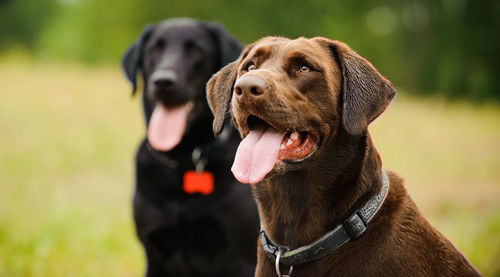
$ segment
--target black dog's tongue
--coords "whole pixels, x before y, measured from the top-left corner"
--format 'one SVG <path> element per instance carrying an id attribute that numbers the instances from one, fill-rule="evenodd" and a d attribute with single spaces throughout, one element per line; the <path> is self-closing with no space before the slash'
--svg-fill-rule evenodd
<path id="1" fill-rule="evenodd" d="M 169 151 L 179 144 L 182 139 L 186 126 L 187 118 L 189 111 L 188 105 L 172 108 L 168 108 L 158 102 L 155 107 L 149 123 L 147 134 L 148 140 L 153 148 L 160 151 Z"/>

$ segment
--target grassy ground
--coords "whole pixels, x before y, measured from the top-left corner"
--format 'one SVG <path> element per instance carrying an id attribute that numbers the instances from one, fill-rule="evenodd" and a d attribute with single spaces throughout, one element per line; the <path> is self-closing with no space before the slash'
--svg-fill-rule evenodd
<path id="1" fill-rule="evenodd" d="M 133 153 L 143 133 L 139 99 L 130 99 L 130 89 L 117 68 L 87 68 L 69 64 L 31 63 L 27 61 L 2 59 L 0 63 L 0 227 L 0 276 L 140 276 L 145 268 L 142 250 L 135 237 L 131 215 L 130 200 L 133 189 Z M 487 276 L 500 276 L 500 188 L 500 107 L 492 105 L 473 105 L 466 103 L 450 103 L 437 99 L 418 99 L 401 94 L 388 111 L 371 128 L 375 143 L 383 156 L 386 168 L 393 169 L 405 177 L 408 189 L 421 209 L 435 226 L 454 241 Z"/>

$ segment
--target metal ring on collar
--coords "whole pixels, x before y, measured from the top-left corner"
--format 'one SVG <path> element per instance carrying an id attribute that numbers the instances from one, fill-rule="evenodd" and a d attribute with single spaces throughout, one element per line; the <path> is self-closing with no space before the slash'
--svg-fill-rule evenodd
<path id="1" fill-rule="evenodd" d="M 206 165 L 208 161 L 206 157 L 202 157 L 202 151 L 203 151 L 201 147 L 197 147 L 193 150 L 192 155 L 192 159 L 193 163 L 195 166 L 196 171 L 199 173 L 203 172 Z"/>
<path id="2" fill-rule="evenodd" d="M 293 269 L 293 265 L 292 267 L 291 265 L 289 271 L 287 275 L 281 275 L 280 268 L 280 259 L 283 253 L 283 249 L 281 248 L 280 247 L 276 256 L 275 265 L 276 272 L 278 277 L 290 277 L 292 273 Z"/>

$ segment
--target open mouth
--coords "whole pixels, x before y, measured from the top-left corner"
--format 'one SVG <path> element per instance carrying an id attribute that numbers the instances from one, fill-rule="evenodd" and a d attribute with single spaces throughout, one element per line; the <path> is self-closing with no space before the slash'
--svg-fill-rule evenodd
<path id="1" fill-rule="evenodd" d="M 232 169 L 233 174 L 239 182 L 254 184 L 261 181 L 273 168 L 275 164 L 286 162 L 300 162 L 311 156 L 316 152 L 319 138 L 316 132 L 311 130 L 299 131 L 282 131 L 275 128 L 268 123 L 254 116 L 249 116 L 247 119 L 248 132 L 240 144 L 236 154 Z"/>
<path id="2" fill-rule="evenodd" d="M 283 160 L 288 161 L 298 162 L 303 160 L 307 158 L 312 155 L 315 151 L 317 147 L 317 135 L 310 131 L 295 132 L 287 133 L 284 137 L 280 146 L 280 152 L 279 150 L 278 160 L 283 161 Z"/>
<path id="3" fill-rule="evenodd" d="M 298 162 L 303 160 L 309 157 L 316 151 L 318 143 L 318 136 L 316 132 L 311 130 L 306 131 L 301 131 L 283 132 L 283 137 L 279 146 L 278 159 L 281 163 L 283 161 L 294 162 Z M 250 130 L 273 128 L 272 126 L 263 120 L 255 116 L 252 115 L 247 118 L 247 123 Z"/>

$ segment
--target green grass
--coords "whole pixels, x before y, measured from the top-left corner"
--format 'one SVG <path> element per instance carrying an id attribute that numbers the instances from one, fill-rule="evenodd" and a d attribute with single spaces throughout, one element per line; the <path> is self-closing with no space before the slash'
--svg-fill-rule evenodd
<path id="1" fill-rule="evenodd" d="M 130 201 L 133 190 L 133 157 L 135 149 L 144 132 L 139 100 L 130 98 L 130 90 L 118 67 L 87 68 L 72 64 L 50 63 L 35 63 L 18 58 L 0 60 L 0 243 L 0 276 L 140 276 L 144 269 L 144 260 L 141 247 L 134 234 Z M 500 193 L 500 107 L 493 105 L 474 105 L 463 102 L 450 103 L 439 99 L 423 99 L 406 96 L 402 93 L 385 114 L 371 128 L 375 143 L 383 156 L 386 168 L 395 170 L 406 179 L 407 188 L 423 212 L 438 229 L 453 240 L 487 276 L 500 276 Z"/>
<path id="2" fill-rule="evenodd" d="M 0 64 L 0 84 L 3 99 L 0 104 L 0 276 L 139 276 L 144 270 L 144 261 L 141 248 L 135 237 L 131 215 L 130 201 L 133 188 L 133 153 L 143 131 L 139 103 L 131 99 L 130 90 L 118 69 L 89 69 L 71 65 L 37 64 L 7 62 Z"/>

